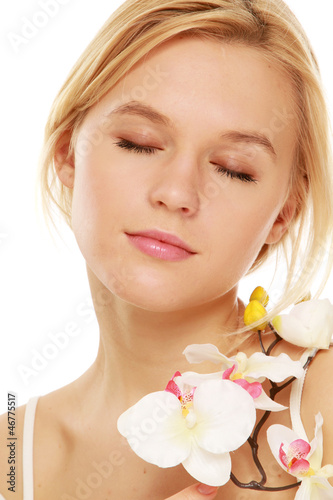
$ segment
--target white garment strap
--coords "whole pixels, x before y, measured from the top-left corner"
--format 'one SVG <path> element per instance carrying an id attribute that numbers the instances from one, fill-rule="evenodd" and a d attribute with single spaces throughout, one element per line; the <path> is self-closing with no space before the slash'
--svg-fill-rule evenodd
<path id="1" fill-rule="evenodd" d="M 301 401 L 303 388 L 308 367 L 307 367 L 304 372 L 301 378 L 297 379 L 292 383 L 290 397 L 290 413 L 293 431 L 302 439 L 309 442 L 308 438 L 305 431 L 301 417 Z M 303 366 L 304 366 L 309 357 L 314 357 L 319 350 L 316 348 L 308 348 L 303 354 L 300 360 Z"/>
<path id="2" fill-rule="evenodd" d="M 27 403 L 25 413 L 23 435 L 23 500 L 33 500 L 34 495 L 33 474 L 33 446 L 34 426 L 36 407 L 39 397 L 40 396 L 35 396 L 30 399 Z"/>

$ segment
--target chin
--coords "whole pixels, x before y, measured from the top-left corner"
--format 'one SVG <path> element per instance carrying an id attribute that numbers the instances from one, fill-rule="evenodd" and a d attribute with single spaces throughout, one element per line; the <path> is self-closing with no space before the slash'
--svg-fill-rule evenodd
<path id="1" fill-rule="evenodd" d="M 159 293 L 155 290 L 149 291 L 138 288 L 134 289 L 128 288 L 125 290 L 119 288 L 113 292 L 115 296 L 128 304 L 140 309 L 152 312 L 161 313 L 168 313 L 184 309 L 185 305 L 181 298 L 177 298 L 168 296 L 163 292 Z"/>
<path id="2" fill-rule="evenodd" d="M 120 299 L 123 302 L 143 310 L 158 313 L 169 313 L 182 310 L 193 307 L 199 304 L 194 303 L 192 296 L 191 298 L 188 293 L 184 296 L 176 295 L 174 289 L 171 291 L 161 285 L 161 283 L 155 283 L 155 286 L 145 283 L 139 283 L 135 284 L 133 280 L 129 282 L 116 280 L 118 279 L 113 278 L 107 287 L 113 298 L 112 300 L 116 302 Z"/>

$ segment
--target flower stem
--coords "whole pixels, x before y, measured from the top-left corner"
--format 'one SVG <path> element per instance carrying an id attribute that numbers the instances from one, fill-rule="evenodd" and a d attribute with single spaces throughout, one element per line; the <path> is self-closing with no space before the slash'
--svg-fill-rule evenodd
<path id="1" fill-rule="evenodd" d="M 267 480 L 267 476 L 258 456 L 259 447 L 258 440 L 258 436 L 260 431 L 270 415 L 271 411 L 267 410 L 259 421 L 254 430 L 252 435 L 247 439 L 252 451 L 252 456 L 257 469 L 261 476 L 261 481 L 251 481 L 247 483 L 240 482 L 232 472 L 230 476 L 231 481 L 237 486 L 241 488 L 265 491 L 282 491 L 299 486 L 302 482 L 298 482 L 279 487 L 268 487 L 264 486 Z M 278 334 L 270 322 L 269 325 L 276 338 L 270 345 L 267 350 L 263 346 L 261 331 L 258 331 L 260 345 L 263 353 L 269 356 L 274 348 L 282 339 Z M 270 393 L 270 397 L 273 401 L 277 394 L 291 384 L 297 377 L 293 377 L 281 385 L 278 385 L 274 382 L 270 381 L 271 386 Z M 306 369 L 309 365 L 314 357 L 315 356 L 309 356 L 303 368 Z"/>
<path id="2" fill-rule="evenodd" d="M 269 487 L 263 486 L 265 485 L 260 482 L 254 481 L 252 481 L 248 483 L 243 483 L 238 480 L 232 472 L 230 478 L 235 485 L 241 488 L 257 490 L 264 491 L 281 491 L 294 488 L 295 487 L 299 486 L 302 482 L 298 482 L 283 486 L 279 487 Z"/>

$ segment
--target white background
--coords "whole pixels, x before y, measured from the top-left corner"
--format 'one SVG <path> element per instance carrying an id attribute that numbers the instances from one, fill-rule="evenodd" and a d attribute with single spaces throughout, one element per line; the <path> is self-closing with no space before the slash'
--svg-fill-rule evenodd
<path id="1" fill-rule="evenodd" d="M 53 241 L 35 207 L 35 187 L 38 156 L 42 142 L 44 125 L 52 102 L 73 64 L 107 18 L 123 1 L 110 0 L 62 0 L 57 13 L 46 19 L 45 26 L 39 28 L 27 44 L 21 44 L 16 52 L 8 37 L 9 33 L 20 35 L 23 25 L 29 21 L 38 19 L 38 13 L 42 11 L 43 0 L 17 0 L 13 2 L 2 2 L 0 8 L 1 30 L 1 123 L 0 248 L 0 414 L 6 410 L 6 391 L 15 391 L 18 395 L 18 405 L 24 404 L 31 396 L 44 394 L 69 383 L 85 371 L 95 359 L 98 345 L 98 329 L 92 311 L 84 261 L 69 230 L 62 224 L 63 243 L 58 236 Z M 307 31 L 319 60 L 331 111 L 333 104 L 333 73 L 331 69 L 333 38 L 332 28 L 333 4 L 332 0 L 287 0 L 288 4 L 294 11 Z M 241 297 L 247 302 L 249 291 L 259 283 L 269 284 L 266 271 L 248 280 L 240 288 Z M 62 340 L 68 344 L 56 348 L 53 335 L 63 332 Z M 323 295 L 333 300 L 332 278 Z M 34 375 L 26 371 L 32 368 L 33 358 L 39 365 Z"/>

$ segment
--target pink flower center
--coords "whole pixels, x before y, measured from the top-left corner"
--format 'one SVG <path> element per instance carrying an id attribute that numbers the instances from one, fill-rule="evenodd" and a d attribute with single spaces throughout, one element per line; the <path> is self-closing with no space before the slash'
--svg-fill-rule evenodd
<path id="1" fill-rule="evenodd" d="M 259 382 L 255 382 L 249 383 L 236 369 L 236 363 L 232 367 L 225 370 L 222 375 L 222 379 L 226 379 L 232 381 L 246 390 L 251 396 L 254 399 L 258 398 L 262 392 L 262 386 Z"/>
<path id="2" fill-rule="evenodd" d="M 302 477 L 311 475 L 314 473 L 310 467 L 310 463 L 306 459 L 311 449 L 311 445 L 302 439 L 298 439 L 290 443 L 286 453 L 284 449 L 285 445 L 282 443 L 279 450 L 279 457 L 282 463 L 287 469 L 289 473 L 297 477 Z"/>
<path id="3" fill-rule="evenodd" d="M 181 404 L 182 414 L 185 418 L 188 414 L 190 409 L 193 404 L 193 399 L 195 387 L 188 391 L 182 392 L 181 390 L 174 380 L 175 377 L 181 376 L 181 372 L 177 371 L 167 385 L 165 391 L 169 392 L 175 395 L 179 400 Z"/>

